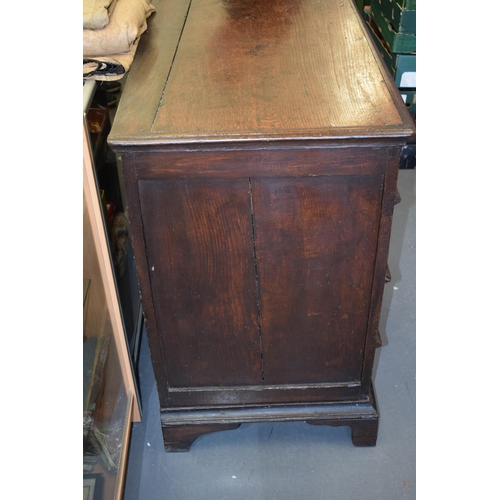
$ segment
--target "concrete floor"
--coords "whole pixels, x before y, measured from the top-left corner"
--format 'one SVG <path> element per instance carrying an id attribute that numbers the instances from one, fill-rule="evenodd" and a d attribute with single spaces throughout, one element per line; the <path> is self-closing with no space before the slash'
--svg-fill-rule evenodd
<path id="1" fill-rule="evenodd" d="M 415 228 L 416 224 L 415 189 L 416 170 L 400 170 L 398 185 L 402 200 L 395 208 L 389 263 L 393 281 L 386 285 L 380 325 L 383 347 L 376 352 L 374 383 L 380 415 L 378 442 L 374 448 L 359 448 L 352 445 L 349 427 L 312 426 L 301 422 L 285 423 L 246 424 L 235 430 L 205 435 L 196 440 L 188 453 L 165 453 L 161 433 L 158 398 L 145 334 L 138 366 L 143 408 L 143 421 L 133 425 L 124 500 L 321 500 L 325 499 L 354 500 L 399 500 L 416 498 L 415 469 L 416 428 L 415 421 L 415 332 L 416 328 L 415 307 Z"/>

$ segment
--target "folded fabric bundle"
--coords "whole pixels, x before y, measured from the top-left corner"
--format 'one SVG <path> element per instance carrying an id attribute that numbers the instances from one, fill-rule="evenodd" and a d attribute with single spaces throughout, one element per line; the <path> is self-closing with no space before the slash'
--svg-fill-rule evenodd
<path id="1" fill-rule="evenodd" d="M 120 54 L 98 57 L 88 57 L 83 59 L 83 78 L 85 79 L 103 81 L 114 81 L 120 79 L 129 69 L 134 59 L 135 54 L 140 38 L 139 36 L 131 47 L 130 51 L 124 54 Z"/>
<path id="2" fill-rule="evenodd" d="M 146 0 L 117 0 L 108 24 L 103 29 L 83 29 L 83 57 L 106 57 L 116 54 L 125 54 L 130 51 L 134 43 L 147 28 L 145 20 L 155 11 L 153 5 Z"/>
<path id="3" fill-rule="evenodd" d="M 109 18 L 113 11 L 116 4 L 117 0 L 83 0 L 83 29 L 103 29 L 109 22 Z"/>

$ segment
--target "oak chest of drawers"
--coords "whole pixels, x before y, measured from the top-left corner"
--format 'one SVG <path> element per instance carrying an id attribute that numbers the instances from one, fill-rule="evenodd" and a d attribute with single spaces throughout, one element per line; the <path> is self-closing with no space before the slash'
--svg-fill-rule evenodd
<path id="1" fill-rule="evenodd" d="M 366 30 L 353 2 L 346 0 L 156 0 L 157 11 L 141 41 L 108 141 L 122 157 L 134 250 L 153 365 L 159 393 L 165 449 L 169 451 L 187 450 L 201 434 L 238 427 L 241 422 L 302 420 L 312 424 L 350 425 L 355 445 L 375 445 L 377 435 L 378 415 L 371 381 L 388 252 L 392 214 L 398 196 L 396 187 L 400 150 L 414 130 L 412 121 Z"/>

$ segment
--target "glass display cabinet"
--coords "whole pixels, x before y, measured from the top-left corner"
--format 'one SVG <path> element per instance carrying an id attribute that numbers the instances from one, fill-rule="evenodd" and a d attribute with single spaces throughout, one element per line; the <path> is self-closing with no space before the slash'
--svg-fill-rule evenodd
<path id="1" fill-rule="evenodd" d="M 141 417 L 131 360 L 109 249 L 99 193 L 97 186 L 84 107 L 83 133 L 83 310 L 83 500 L 122 499 L 130 430 L 133 421 L 140 421 Z"/>

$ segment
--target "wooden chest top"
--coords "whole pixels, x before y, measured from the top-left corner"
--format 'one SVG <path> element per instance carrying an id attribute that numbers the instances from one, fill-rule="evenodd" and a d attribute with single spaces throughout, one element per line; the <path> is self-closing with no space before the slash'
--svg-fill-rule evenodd
<path id="1" fill-rule="evenodd" d="M 148 21 L 149 28 L 141 40 L 108 141 L 118 151 L 147 144 L 178 144 L 300 139 L 403 138 L 414 133 L 411 119 L 390 75 L 386 72 L 354 3 L 347 0 L 155 0 L 157 11 Z"/>

